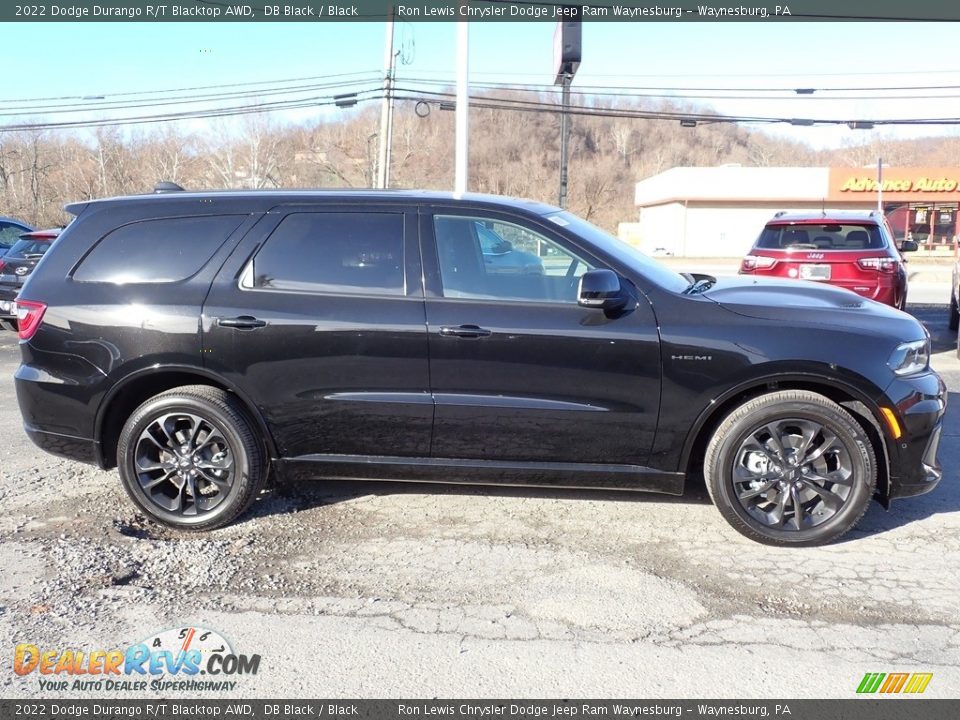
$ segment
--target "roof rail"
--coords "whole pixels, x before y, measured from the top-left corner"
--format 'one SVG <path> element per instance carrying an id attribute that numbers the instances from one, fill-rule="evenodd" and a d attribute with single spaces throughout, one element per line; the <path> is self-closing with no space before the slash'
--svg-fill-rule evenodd
<path id="1" fill-rule="evenodd" d="M 777 211 L 774 216 L 776 218 L 781 217 L 787 214 L 787 211 L 783 210 L 779 211 Z"/>
<path id="2" fill-rule="evenodd" d="M 153 189 L 153 193 L 181 192 L 185 189 L 174 182 L 166 181 L 161 181 L 156 184 Z"/>

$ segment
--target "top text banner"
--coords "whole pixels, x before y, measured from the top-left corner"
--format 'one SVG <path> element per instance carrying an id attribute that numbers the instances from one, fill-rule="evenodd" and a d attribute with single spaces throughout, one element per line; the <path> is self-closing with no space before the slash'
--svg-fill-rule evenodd
<path id="1" fill-rule="evenodd" d="M 927 21 L 960 21 L 960 3 L 929 0 L 780 0 L 780 4 L 721 2 L 715 0 L 646 2 L 634 0 L 596 0 L 589 5 L 565 4 L 532 0 L 499 1 L 417 0 L 355 0 L 351 2 L 321 2 L 317 0 L 293 0 L 289 2 L 247 4 L 225 0 L 180 0 L 176 2 L 146 2 L 142 0 L 74 1 L 0 4 L 0 22 L 305 22 L 384 21 L 392 14 L 395 19 L 409 22 L 466 20 L 474 22 L 582 20 L 592 22 L 713 22 L 736 21 L 768 22 Z"/>

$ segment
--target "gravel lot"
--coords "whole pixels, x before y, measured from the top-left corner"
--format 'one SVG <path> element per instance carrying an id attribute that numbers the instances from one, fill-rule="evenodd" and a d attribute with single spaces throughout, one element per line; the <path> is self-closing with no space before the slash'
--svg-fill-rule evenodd
<path id="1" fill-rule="evenodd" d="M 243 522 L 202 536 L 176 534 L 147 523 L 133 511 L 114 474 L 54 458 L 35 449 L 22 432 L 11 379 L 19 357 L 14 334 L 0 331 L 0 642 L 7 659 L 0 677 L 2 697 L 90 697 L 82 692 L 43 693 L 36 674 L 20 679 L 9 670 L 15 643 L 61 648 L 122 648 L 162 629 L 195 624 L 220 630 L 239 652 L 263 656 L 259 675 L 241 678 L 234 695 L 265 697 L 515 696 L 724 697 L 852 697 L 864 672 L 933 672 L 926 697 L 960 696 L 960 369 L 944 306 L 918 305 L 911 308 L 935 334 L 935 365 L 952 391 L 941 458 L 948 472 L 939 489 L 925 497 L 897 502 L 889 514 L 875 503 L 857 529 L 838 544 L 818 549 L 784 550 L 751 543 L 728 528 L 696 482 L 680 500 L 648 495 L 448 488 L 415 485 L 323 483 L 282 487 L 261 498 Z"/>

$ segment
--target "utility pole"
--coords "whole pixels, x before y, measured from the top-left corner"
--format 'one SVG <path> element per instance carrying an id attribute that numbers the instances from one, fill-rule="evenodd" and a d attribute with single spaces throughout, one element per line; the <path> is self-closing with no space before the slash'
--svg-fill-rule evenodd
<path id="1" fill-rule="evenodd" d="M 465 21 L 459 21 L 457 31 L 457 74 L 455 126 L 456 130 L 455 177 L 455 193 L 460 194 L 467 192 L 468 185 L 469 111 L 468 79 L 469 75 L 468 61 L 469 57 L 469 23 Z"/>
<path id="2" fill-rule="evenodd" d="M 394 10 L 392 6 L 388 9 L 388 19 L 386 23 L 386 37 L 385 42 L 383 94 L 379 138 L 379 157 L 376 188 L 386 189 L 389 185 L 390 176 L 389 172 L 392 140 L 393 100 L 392 92 L 395 58 L 393 47 L 394 41 Z"/>
<path id="3" fill-rule="evenodd" d="M 877 165 L 877 180 L 878 184 L 877 203 L 877 209 L 879 213 L 883 214 L 883 163 L 882 158 L 878 158 Z"/>

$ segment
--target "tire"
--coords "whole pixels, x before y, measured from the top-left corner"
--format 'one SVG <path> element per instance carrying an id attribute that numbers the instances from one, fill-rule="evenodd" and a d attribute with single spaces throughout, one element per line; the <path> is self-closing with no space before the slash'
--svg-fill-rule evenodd
<path id="1" fill-rule="evenodd" d="M 955 292 L 951 292 L 951 296 L 949 310 L 949 318 L 948 325 L 950 330 L 958 330 L 960 327 L 960 308 L 958 308 L 958 299 Z"/>
<path id="2" fill-rule="evenodd" d="M 18 321 L 14 319 L 10 320 L 0 320 L 0 329 L 7 330 L 14 332 L 18 332 Z"/>
<path id="3" fill-rule="evenodd" d="M 202 531 L 224 526 L 246 511 L 263 488 L 267 474 L 262 443 L 241 403 L 232 395 L 213 387 L 197 385 L 180 387 L 155 396 L 138 407 L 128 419 L 120 434 L 117 451 L 118 467 L 123 486 L 132 500 L 147 516 L 163 525 L 180 530 Z"/>
<path id="4" fill-rule="evenodd" d="M 746 402 L 730 413 L 717 428 L 708 445 L 703 470 L 709 495 L 725 519 L 740 533 L 753 540 L 770 545 L 800 547 L 821 545 L 836 540 L 853 527 L 865 513 L 876 487 L 877 467 L 874 449 L 865 431 L 845 409 L 823 396 L 809 391 L 791 390 L 769 393 Z M 773 439 L 774 432 L 779 439 L 779 451 Z"/>

